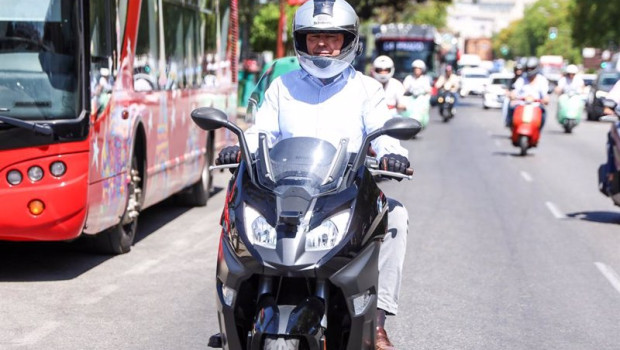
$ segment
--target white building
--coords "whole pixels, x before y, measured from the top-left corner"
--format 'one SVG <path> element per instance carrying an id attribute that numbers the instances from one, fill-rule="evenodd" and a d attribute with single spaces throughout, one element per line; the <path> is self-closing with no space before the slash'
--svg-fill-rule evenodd
<path id="1" fill-rule="evenodd" d="M 537 0 L 454 0 L 453 4 L 448 8 L 447 27 L 452 31 L 459 34 L 461 39 L 487 37 L 491 37 L 493 33 L 497 33 L 514 21 L 522 18 L 526 6 Z"/>

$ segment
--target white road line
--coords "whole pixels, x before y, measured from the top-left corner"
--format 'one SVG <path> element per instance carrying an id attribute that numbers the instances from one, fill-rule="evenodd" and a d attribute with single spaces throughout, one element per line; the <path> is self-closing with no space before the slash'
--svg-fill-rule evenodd
<path id="1" fill-rule="evenodd" d="M 108 285 L 103 287 L 94 293 L 77 301 L 78 304 L 83 305 L 89 305 L 98 303 L 100 300 L 116 291 L 119 288 L 118 285 Z"/>
<path id="2" fill-rule="evenodd" d="M 620 278 L 616 272 L 609 266 L 603 263 L 599 262 L 594 263 L 599 270 L 603 275 L 620 294 Z"/>
<path id="3" fill-rule="evenodd" d="M 567 218 L 565 214 L 553 203 L 549 201 L 548 201 L 545 203 L 550 212 L 553 214 L 556 219 L 565 219 Z"/>
<path id="4" fill-rule="evenodd" d="M 526 182 L 532 182 L 533 180 L 533 179 L 530 174 L 524 171 L 521 171 L 520 174 Z"/>
<path id="5" fill-rule="evenodd" d="M 497 147 L 501 147 L 501 143 L 500 141 L 496 139 L 494 142 Z"/>
<path id="6" fill-rule="evenodd" d="M 60 322 L 54 321 L 49 321 L 37 328 L 26 334 L 22 338 L 13 339 L 12 342 L 15 345 L 22 346 L 33 345 L 39 342 L 44 338 L 51 334 L 54 330 L 60 326 Z"/>

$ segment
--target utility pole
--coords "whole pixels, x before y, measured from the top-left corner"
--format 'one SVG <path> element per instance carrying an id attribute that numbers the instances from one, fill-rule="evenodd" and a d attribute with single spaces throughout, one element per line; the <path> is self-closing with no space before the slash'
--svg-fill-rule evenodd
<path id="1" fill-rule="evenodd" d="M 285 53 L 284 42 L 284 37 L 287 35 L 286 30 L 286 25 L 287 21 L 285 8 L 286 10 L 287 0 L 280 0 L 280 15 L 278 27 L 277 37 L 276 58 L 284 57 Z"/>

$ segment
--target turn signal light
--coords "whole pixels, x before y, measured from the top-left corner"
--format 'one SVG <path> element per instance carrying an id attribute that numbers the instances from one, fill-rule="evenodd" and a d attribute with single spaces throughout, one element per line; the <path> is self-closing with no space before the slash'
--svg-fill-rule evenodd
<path id="1" fill-rule="evenodd" d="M 28 203 L 28 208 L 31 214 L 35 215 L 39 215 L 44 211 L 45 207 L 44 203 L 40 200 L 33 200 Z"/>

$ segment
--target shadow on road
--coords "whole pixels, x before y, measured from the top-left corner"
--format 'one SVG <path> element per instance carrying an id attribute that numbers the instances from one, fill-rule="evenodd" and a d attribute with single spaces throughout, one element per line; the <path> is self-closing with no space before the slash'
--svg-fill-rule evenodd
<path id="1" fill-rule="evenodd" d="M 26 282 L 71 280 L 103 263 L 115 256 L 101 254 L 93 251 L 88 239 L 78 239 L 71 242 L 0 242 L 0 282 Z M 135 242 L 136 245 L 151 234 L 191 209 L 191 207 L 183 207 L 178 205 L 174 197 L 143 211 L 140 216 Z M 223 188 L 215 188 L 211 195 L 212 197 Z"/>
<path id="2" fill-rule="evenodd" d="M 609 224 L 620 224 L 620 212 L 602 211 L 585 211 L 581 212 L 568 213 L 567 216 L 572 218 L 581 220 L 586 221 Z"/>
<path id="3" fill-rule="evenodd" d="M 520 151 L 519 152 L 518 148 L 516 152 L 496 151 L 493 152 L 492 155 L 497 156 L 510 156 L 518 158 L 525 158 L 535 156 L 535 153 L 532 153 L 528 152 L 525 156 L 521 156 Z"/>

